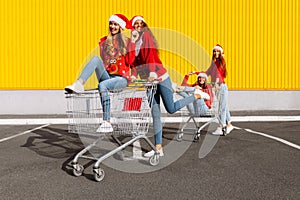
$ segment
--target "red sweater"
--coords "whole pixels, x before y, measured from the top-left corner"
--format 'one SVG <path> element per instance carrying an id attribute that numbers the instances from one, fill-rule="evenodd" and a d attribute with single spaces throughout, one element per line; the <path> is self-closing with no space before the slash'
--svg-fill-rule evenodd
<path id="1" fill-rule="evenodd" d="M 132 75 L 136 77 L 137 77 L 139 74 L 141 79 L 145 79 L 151 76 L 158 78 L 167 73 L 167 71 L 163 66 L 161 61 L 158 55 L 158 51 L 155 46 L 154 42 L 149 32 L 143 32 L 139 39 L 135 44 L 134 42 L 135 45 L 130 47 L 130 60 L 135 60 L 132 64 Z M 137 51 L 138 55 L 136 56 Z"/>
<path id="2" fill-rule="evenodd" d="M 212 61 L 211 65 L 207 71 L 206 70 L 206 74 L 211 76 L 211 82 L 216 82 L 216 79 L 219 78 L 219 82 L 221 83 L 225 83 L 224 79 L 226 78 L 226 63 L 224 58 L 222 58 L 223 68 L 222 67 L 220 59 L 215 62 Z"/>
<path id="3" fill-rule="evenodd" d="M 209 109 L 210 109 L 213 101 L 213 96 L 212 89 L 211 85 L 206 85 L 206 86 L 204 89 L 202 86 L 202 91 L 208 94 L 209 94 L 210 98 L 210 100 L 205 100 L 205 102 Z M 188 84 L 187 82 L 189 77 L 189 75 L 185 75 L 184 79 L 181 85 L 184 86 L 194 87 L 198 85 L 201 87 L 198 83 L 198 81 L 196 81 L 196 82 L 192 84 Z M 201 72 L 195 72 L 195 74 L 199 74 Z"/>
<path id="4" fill-rule="evenodd" d="M 130 80 L 130 67 L 129 63 L 131 63 L 130 57 L 128 53 L 127 52 L 126 56 L 122 55 L 121 52 L 118 52 L 118 42 L 116 38 L 113 40 L 114 48 L 113 55 L 109 55 L 106 50 L 106 45 L 105 40 L 106 42 L 107 37 L 104 37 L 99 40 L 100 52 L 100 56 L 103 62 L 105 68 L 109 74 L 113 75 L 117 75 L 125 77 L 128 80 Z M 127 48 L 132 48 L 131 46 L 132 44 L 128 38 L 126 41 Z"/>

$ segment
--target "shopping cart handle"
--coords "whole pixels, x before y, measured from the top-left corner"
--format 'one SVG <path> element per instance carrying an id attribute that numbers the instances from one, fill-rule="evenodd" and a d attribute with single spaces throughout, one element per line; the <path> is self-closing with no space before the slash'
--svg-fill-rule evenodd
<path id="1" fill-rule="evenodd" d="M 150 82 L 146 79 L 136 79 L 132 82 L 135 83 L 143 83 Z M 157 78 L 156 80 L 155 78 L 153 82 L 160 82 L 163 80 L 161 78 Z"/>
<path id="2" fill-rule="evenodd" d="M 147 79 L 137 79 L 133 80 L 133 83 L 140 83 L 147 82 Z"/>

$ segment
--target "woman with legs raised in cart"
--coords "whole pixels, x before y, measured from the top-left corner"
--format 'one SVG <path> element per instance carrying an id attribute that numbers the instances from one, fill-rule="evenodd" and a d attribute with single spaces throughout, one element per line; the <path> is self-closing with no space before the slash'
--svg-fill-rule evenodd
<path id="1" fill-rule="evenodd" d="M 100 39 L 99 43 L 100 49 L 100 58 L 97 56 L 92 57 L 92 59 L 87 63 L 78 79 L 71 85 L 64 88 L 67 92 L 71 92 L 80 93 L 84 92 L 84 84 L 91 75 L 95 72 L 99 83 L 98 88 L 100 95 L 101 102 L 103 110 L 103 122 L 97 130 L 97 132 L 112 132 L 113 130 L 112 126 L 110 122 L 110 98 L 108 92 L 110 90 L 121 89 L 126 87 L 130 81 L 130 68 L 128 63 L 133 62 L 128 60 L 131 58 L 128 54 L 128 49 L 131 44 L 129 37 L 128 39 L 122 32 L 126 27 L 128 23 L 128 19 L 124 15 L 120 14 L 115 14 L 109 17 L 109 31 L 108 35 Z"/>
<path id="2" fill-rule="evenodd" d="M 206 73 L 202 72 L 190 72 L 186 75 L 185 75 L 184 79 L 181 85 L 176 88 L 176 92 L 183 97 L 187 97 L 189 96 L 197 89 L 198 89 L 205 93 L 202 94 L 203 98 L 197 100 L 192 103 L 188 104 L 187 107 L 190 113 L 194 115 L 205 115 L 210 108 L 211 108 L 213 100 L 213 97 L 211 85 L 207 84 L 207 77 Z M 194 84 L 189 84 L 188 81 L 189 77 L 194 74 L 197 75 L 197 80 Z"/>
<path id="3" fill-rule="evenodd" d="M 155 38 L 142 16 L 134 16 L 130 21 L 133 28 L 134 29 L 131 34 L 131 40 L 135 45 L 134 49 L 129 50 L 134 52 L 134 61 L 132 64 L 132 79 L 137 78 L 138 74 L 142 79 L 147 79 L 150 81 L 159 80 L 156 93 L 154 96 L 154 100 L 152 106 L 153 127 L 154 131 L 156 149 L 162 157 L 164 155 L 162 147 L 162 128 L 161 117 L 160 102 L 160 98 L 162 98 L 163 103 L 168 113 L 172 114 L 184 107 L 188 104 L 196 100 L 201 98 L 202 91 L 196 90 L 194 94 L 186 98 L 174 102 L 172 88 L 172 84 L 169 75 L 167 71 L 164 67 L 159 57 L 158 52 L 158 46 Z M 153 156 L 155 152 L 153 150 L 144 154 L 145 157 L 149 157 Z"/>

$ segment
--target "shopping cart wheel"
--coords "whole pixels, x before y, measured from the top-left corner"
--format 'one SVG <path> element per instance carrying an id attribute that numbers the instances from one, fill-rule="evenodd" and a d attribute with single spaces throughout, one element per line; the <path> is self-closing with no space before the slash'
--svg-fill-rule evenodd
<path id="1" fill-rule="evenodd" d="M 103 169 L 99 168 L 98 169 L 94 169 L 93 171 L 94 173 L 94 177 L 97 182 L 98 182 L 102 181 L 105 175 L 105 173 Z"/>
<path id="2" fill-rule="evenodd" d="M 199 141 L 200 137 L 200 133 L 196 133 L 193 140 L 195 142 Z"/>
<path id="3" fill-rule="evenodd" d="M 154 156 L 150 157 L 149 162 L 152 166 L 155 166 L 159 164 L 159 155 L 152 155 Z"/>
<path id="4" fill-rule="evenodd" d="M 73 172 L 74 176 L 78 177 L 82 175 L 84 168 L 83 166 L 79 164 L 75 164 L 74 166 L 73 164 Z"/>
<path id="5" fill-rule="evenodd" d="M 178 133 L 176 137 L 176 140 L 179 142 L 181 142 L 183 138 L 183 133 Z"/>

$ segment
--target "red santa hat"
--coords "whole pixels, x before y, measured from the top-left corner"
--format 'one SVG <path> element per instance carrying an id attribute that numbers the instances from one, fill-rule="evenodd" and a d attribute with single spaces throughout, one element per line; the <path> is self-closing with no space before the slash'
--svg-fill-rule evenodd
<path id="1" fill-rule="evenodd" d="M 115 14 L 111 16 L 110 15 L 109 22 L 113 21 L 119 24 L 122 29 L 125 29 L 128 23 L 128 20 L 124 15 L 120 14 Z"/>
<path id="2" fill-rule="evenodd" d="M 221 53 L 222 54 L 224 55 L 224 51 L 221 45 L 220 44 L 216 44 L 213 48 L 212 50 L 219 50 Z"/>
<path id="3" fill-rule="evenodd" d="M 132 26 L 134 26 L 134 23 L 138 20 L 140 20 L 144 22 L 145 24 L 145 18 L 144 20 L 143 16 L 137 15 L 133 17 L 130 21 Z"/>
<path id="4" fill-rule="evenodd" d="M 204 77 L 207 81 L 208 79 L 208 77 L 206 73 L 205 72 L 201 72 L 198 74 L 198 78 L 200 77 Z"/>

